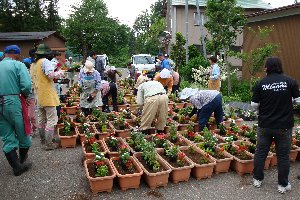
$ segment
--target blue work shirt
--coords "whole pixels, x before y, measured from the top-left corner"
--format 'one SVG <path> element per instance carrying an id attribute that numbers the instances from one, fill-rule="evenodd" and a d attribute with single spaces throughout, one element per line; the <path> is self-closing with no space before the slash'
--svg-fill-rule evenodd
<path id="1" fill-rule="evenodd" d="M 218 65 L 216 64 L 215 63 L 212 67 L 212 71 L 210 79 L 215 80 L 217 80 L 220 76 L 220 69 Z"/>
<path id="2" fill-rule="evenodd" d="M 163 70 L 165 68 L 169 70 L 171 69 L 170 64 L 168 60 L 164 58 L 161 62 L 161 70 Z"/>

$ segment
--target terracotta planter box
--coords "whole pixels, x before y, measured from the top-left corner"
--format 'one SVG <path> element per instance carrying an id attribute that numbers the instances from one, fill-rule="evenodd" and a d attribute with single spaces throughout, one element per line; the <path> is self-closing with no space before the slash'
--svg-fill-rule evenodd
<path id="1" fill-rule="evenodd" d="M 96 139 L 101 140 L 109 136 L 109 135 L 111 131 L 111 127 L 108 123 L 107 127 L 107 131 L 106 132 L 102 132 L 102 131 L 98 126 L 96 122 L 94 125 L 93 123 L 93 127 L 95 131 L 96 135 L 95 134 Z"/>
<path id="2" fill-rule="evenodd" d="M 209 159 L 210 163 L 201 165 L 195 162 L 189 158 L 194 165 L 194 166 L 191 171 L 192 172 L 192 176 L 196 178 L 198 180 L 206 178 L 211 178 L 211 177 L 213 173 L 214 167 L 216 164 L 216 162 L 214 158 L 210 156 L 209 155 L 208 161 Z M 205 153 L 200 149 L 196 147 L 194 147 L 195 151 L 199 153 L 200 154 L 205 155 Z M 181 150 L 186 150 L 189 148 L 187 147 L 182 147 Z"/>
<path id="3" fill-rule="evenodd" d="M 172 166 L 168 161 L 163 158 L 162 159 L 166 162 L 172 171 L 171 170 L 170 177 L 171 181 L 176 184 L 176 183 L 184 181 L 187 182 L 189 179 L 191 172 L 191 170 L 194 166 L 193 162 L 189 160 L 186 156 L 185 158 L 185 161 L 190 165 L 186 166 L 180 167 L 177 168 Z M 157 150 L 157 152 L 159 155 L 159 157 L 161 153 L 164 153 L 164 151 L 162 148 L 161 150 Z"/>
<path id="4" fill-rule="evenodd" d="M 90 153 L 86 152 L 86 146 L 85 142 L 82 142 L 82 146 L 83 152 L 85 156 L 86 161 L 87 160 L 89 159 L 93 160 L 95 158 L 95 154 L 94 153 Z M 107 152 L 106 148 L 104 146 L 103 141 L 99 141 L 101 140 L 97 141 L 95 141 L 99 143 L 100 147 L 100 150 L 102 151 L 98 151 L 104 154 L 108 153 Z"/>
<path id="5" fill-rule="evenodd" d="M 124 191 L 131 188 L 135 188 L 133 189 L 139 188 L 140 184 L 141 177 L 143 173 L 143 171 L 139 165 L 133 157 L 131 155 L 130 159 L 132 162 L 135 168 L 139 172 L 131 174 L 126 174 L 124 175 L 120 174 L 114 164 L 113 164 L 113 168 L 118 178 L 118 181 L 122 191 Z M 112 163 L 114 162 L 112 161 L 117 161 L 120 159 L 115 157 L 110 159 Z"/>
<path id="6" fill-rule="evenodd" d="M 270 151 L 265 161 L 264 169 L 266 170 L 269 169 L 272 157 L 273 157 L 273 155 Z"/>
<path id="7" fill-rule="evenodd" d="M 164 129 L 165 133 L 169 133 L 170 131 L 171 126 L 165 126 Z M 178 129 L 178 125 L 174 120 L 174 124 L 176 128 L 177 131 Z"/>
<path id="8" fill-rule="evenodd" d="M 199 132 L 200 131 L 200 127 L 197 121 L 194 126 L 194 130 L 195 132 Z"/>
<path id="9" fill-rule="evenodd" d="M 61 129 L 58 129 L 58 135 L 60 139 L 61 147 L 64 148 L 74 148 L 76 146 L 76 142 L 77 136 L 76 131 L 74 135 L 70 136 L 64 136 L 60 135 L 60 133 Z"/>
<path id="10" fill-rule="evenodd" d="M 75 129 L 76 134 L 79 135 L 80 143 L 85 142 L 86 139 L 85 134 L 81 134 L 79 129 L 81 128 L 81 124 L 80 126 L 76 126 Z M 90 131 L 91 133 L 95 133 L 96 132 L 94 126 L 93 128 L 93 124 L 90 124 Z"/>
<path id="11" fill-rule="evenodd" d="M 246 174 L 249 173 L 251 174 L 252 173 L 254 168 L 254 164 L 253 155 L 251 153 L 247 152 L 247 154 L 251 157 L 253 158 L 250 160 L 241 160 L 238 158 L 234 156 L 234 158 L 231 165 L 231 168 L 235 171 L 240 175 Z"/>
<path id="12" fill-rule="evenodd" d="M 185 107 L 192 107 L 193 106 L 192 103 L 188 102 L 185 102 L 184 108 Z"/>
<path id="13" fill-rule="evenodd" d="M 124 105 L 117 105 L 118 107 L 118 112 L 122 112 L 121 111 L 126 109 L 127 108 L 127 104 L 122 104 Z"/>
<path id="14" fill-rule="evenodd" d="M 60 129 L 64 127 L 64 126 L 63 122 L 62 124 L 57 124 L 56 127 L 58 129 Z"/>
<path id="15" fill-rule="evenodd" d="M 241 118 L 239 118 L 235 120 L 235 124 L 239 127 L 241 127 L 243 124 L 244 120 Z"/>
<path id="16" fill-rule="evenodd" d="M 67 114 L 71 115 L 75 115 L 76 114 L 77 106 L 72 106 L 70 107 L 66 107 L 62 108 L 66 111 Z"/>
<path id="17" fill-rule="evenodd" d="M 298 153 L 300 150 L 298 147 L 299 146 L 293 145 L 293 150 L 291 150 L 289 155 L 290 159 L 291 162 L 295 162 L 297 157 Z"/>
<path id="18" fill-rule="evenodd" d="M 179 124 L 178 127 L 179 132 L 180 131 L 184 131 L 188 129 L 186 128 L 190 125 L 188 124 Z"/>
<path id="19" fill-rule="evenodd" d="M 185 140 L 186 142 L 187 140 L 188 145 L 193 145 L 198 143 L 200 142 L 195 142 L 191 140 L 189 140 L 187 136 L 186 138 L 185 136 L 187 132 L 188 131 L 178 131 L 178 132 Z M 203 136 L 199 135 L 201 134 L 195 133 L 195 136 L 200 136 L 202 141 L 203 141 Z"/>
<path id="20" fill-rule="evenodd" d="M 214 172 L 217 174 L 222 173 L 227 173 L 229 171 L 230 165 L 233 159 L 233 156 L 227 152 L 225 151 L 224 150 L 224 155 L 227 157 L 223 159 L 216 159 L 215 157 L 216 163 L 216 164 L 214 168 Z M 218 146 L 217 148 L 219 148 Z"/>
<path id="21" fill-rule="evenodd" d="M 181 109 L 184 108 L 185 104 L 185 102 L 181 103 L 175 103 L 177 108 Z"/>
<path id="22" fill-rule="evenodd" d="M 112 191 L 113 183 L 113 179 L 114 179 L 116 175 L 111 162 L 107 159 L 106 158 L 105 162 L 108 166 L 110 173 L 111 171 L 111 176 L 99 177 L 94 178 L 90 176 L 88 168 L 88 164 L 93 163 L 93 160 L 86 160 L 84 161 L 84 165 L 86 173 L 87 178 L 88 178 L 91 190 L 93 194 L 95 194 L 99 192 L 110 192 Z"/>
<path id="23" fill-rule="evenodd" d="M 168 103 L 168 107 L 171 111 L 173 108 L 174 103 L 170 103 L 172 102 Z"/>
<path id="24" fill-rule="evenodd" d="M 223 122 L 225 127 L 228 128 L 230 127 L 231 121 L 225 121 Z"/>
<path id="25" fill-rule="evenodd" d="M 105 138 L 101 141 L 103 141 L 103 144 L 108 154 L 108 156 L 109 158 L 118 157 L 120 156 L 120 152 L 118 151 L 110 151 L 110 150 L 107 144 L 105 143 L 107 142 L 109 138 L 107 138 L 109 137 Z M 118 137 L 117 138 L 118 140 L 121 144 L 122 145 L 124 144 L 128 150 L 129 152 L 130 150 L 127 145 L 123 140 L 122 138 Z"/>
<path id="26" fill-rule="evenodd" d="M 130 108 L 131 112 L 134 112 L 138 106 L 137 104 L 130 104 Z"/>
<path id="27" fill-rule="evenodd" d="M 209 125 L 209 130 L 214 130 L 218 128 L 216 124 L 213 124 Z"/>
<path id="28" fill-rule="evenodd" d="M 129 128 L 124 130 L 117 130 L 111 122 L 110 125 L 111 129 L 113 129 L 115 133 L 116 136 L 118 137 L 125 138 L 130 137 L 131 132 L 131 128 L 129 125 Z"/>
<path id="29" fill-rule="evenodd" d="M 270 165 L 272 167 L 277 165 L 277 158 L 276 153 L 273 153 L 273 157 L 271 158 Z"/>
<path id="30" fill-rule="evenodd" d="M 169 166 L 159 157 L 157 157 L 159 163 L 163 166 L 164 169 L 165 170 L 160 172 L 154 173 L 149 172 L 139 161 L 138 159 L 141 159 L 142 153 L 135 153 L 134 156 L 137 162 L 140 166 L 144 173 L 143 174 L 143 178 L 147 184 L 150 188 L 150 189 L 154 189 L 161 186 L 166 187 L 168 183 L 169 173 L 170 175 L 171 170 Z"/>

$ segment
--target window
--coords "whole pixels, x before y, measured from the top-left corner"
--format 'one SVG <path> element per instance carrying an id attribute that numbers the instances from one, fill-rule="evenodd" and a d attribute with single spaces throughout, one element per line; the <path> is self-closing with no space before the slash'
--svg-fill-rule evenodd
<path id="1" fill-rule="evenodd" d="M 194 26 L 198 26 L 203 25 L 207 22 L 207 16 L 203 13 L 200 12 L 200 18 L 202 19 L 199 19 L 199 16 L 197 12 L 194 12 Z M 200 23 L 201 21 L 201 25 Z"/>

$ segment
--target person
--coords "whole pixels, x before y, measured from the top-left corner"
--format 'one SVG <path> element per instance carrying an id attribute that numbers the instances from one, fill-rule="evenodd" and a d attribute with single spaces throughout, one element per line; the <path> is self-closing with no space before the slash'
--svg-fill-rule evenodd
<path id="1" fill-rule="evenodd" d="M 101 80 L 105 80 L 106 76 L 105 75 L 105 68 L 104 63 L 102 59 L 102 58 L 97 56 L 96 52 L 92 51 L 90 54 L 90 57 L 94 59 L 95 61 L 95 68 L 100 74 Z"/>
<path id="2" fill-rule="evenodd" d="M 87 116 L 92 113 L 92 109 L 97 107 L 102 106 L 101 91 L 100 93 L 101 79 L 100 74 L 97 70 L 96 71 L 92 62 L 87 60 L 85 63 L 84 67 L 80 70 L 78 82 L 79 86 L 83 89 L 80 95 L 80 106 L 85 116 Z"/>
<path id="3" fill-rule="evenodd" d="M 175 63 L 171 58 L 170 60 L 169 54 L 165 54 L 164 57 L 166 58 L 170 65 L 170 67 L 173 71 L 176 67 Z"/>
<path id="4" fill-rule="evenodd" d="M 164 69 L 160 72 L 158 72 L 155 76 L 153 80 L 160 82 L 166 90 L 168 94 L 171 94 L 173 85 L 173 78 L 171 74 L 170 70 L 169 70 L 165 68 L 166 69 Z"/>
<path id="5" fill-rule="evenodd" d="M 141 120 L 141 125 L 140 130 L 145 134 L 149 134 L 149 130 L 151 127 L 152 122 L 156 119 L 157 120 L 156 125 L 156 131 L 160 134 L 164 133 L 164 127 L 166 126 L 168 111 L 168 102 L 169 100 L 165 90 L 161 83 L 157 81 L 149 81 L 149 78 L 146 76 L 140 76 L 141 78 L 140 85 L 138 85 L 137 98 L 137 103 L 139 106 L 143 106 Z"/>
<path id="6" fill-rule="evenodd" d="M 171 74 L 173 78 L 173 80 L 172 93 L 175 93 L 180 91 L 180 80 L 181 82 L 180 78 L 179 73 L 174 70 L 173 71 L 172 69 Z"/>
<path id="7" fill-rule="evenodd" d="M 188 116 L 189 118 L 193 116 L 195 114 L 197 114 L 199 126 L 200 131 L 202 131 L 207 124 L 212 113 L 214 113 L 215 121 L 216 119 L 216 124 L 219 125 L 223 120 L 223 114 L 224 116 L 222 105 L 222 97 L 219 91 L 213 90 L 200 90 L 187 88 L 182 91 L 182 92 L 180 96 L 180 99 L 186 99 L 190 97 L 190 101 L 194 107 L 192 111 Z"/>
<path id="8" fill-rule="evenodd" d="M 47 59 L 52 50 L 45 44 L 39 44 L 35 53 L 36 55 L 36 61 L 32 64 L 31 69 L 31 75 L 33 82 L 37 108 L 38 106 L 38 130 L 43 148 L 46 150 L 53 150 L 59 147 L 59 143 L 55 140 L 54 135 L 54 130 L 58 120 L 57 112 L 56 107 L 60 105 L 59 97 L 56 92 L 53 80 L 55 78 L 59 78 L 64 76 L 64 72 L 60 70 L 55 71 L 56 65 L 52 62 Z"/>
<path id="9" fill-rule="evenodd" d="M 18 61 L 20 58 L 20 48 L 16 45 L 11 45 L 6 47 L 4 51 L 6 57 L 0 63 L 0 111 L 0 136 L 3 143 L 3 149 L 5 156 L 13 170 L 14 175 L 18 176 L 30 169 L 32 163 L 25 163 L 28 156 L 28 152 L 32 143 L 30 135 L 26 135 L 24 123 L 24 119 L 22 115 L 22 109 L 20 95 L 24 95 L 26 97 L 31 93 L 31 80 L 28 71 L 23 63 Z M 16 150 L 19 149 L 19 157 Z"/>
<path id="10" fill-rule="evenodd" d="M 128 74 L 128 78 L 134 80 L 135 80 L 135 75 L 136 71 L 135 66 L 134 67 L 132 62 L 130 62 L 127 64 Z"/>
<path id="11" fill-rule="evenodd" d="M 73 68 L 73 58 L 71 57 L 69 57 L 67 61 L 66 59 L 66 65 L 68 68 L 68 77 L 70 80 L 70 85 L 73 85 L 74 83 L 74 78 L 75 72 Z"/>
<path id="12" fill-rule="evenodd" d="M 256 85 L 254 89 L 251 104 L 254 108 L 258 110 L 258 118 L 257 141 L 256 150 L 254 158 L 253 185 L 258 188 L 261 187 L 264 177 L 264 164 L 273 140 L 275 142 L 276 150 L 276 154 L 278 162 L 278 192 L 285 193 L 292 189 L 288 179 L 290 168 L 289 154 L 290 152 L 292 137 L 292 129 L 294 125 L 293 112 L 293 99 L 296 99 L 298 104 L 300 95 L 298 84 L 295 80 L 283 74 L 282 65 L 281 60 L 277 57 L 270 57 L 266 59 L 265 64 L 266 77 L 260 80 Z"/>
<path id="13" fill-rule="evenodd" d="M 28 95 L 27 100 L 28 114 L 28 118 L 30 123 L 32 132 L 32 136 L 35 136 L 37 131 L 36 117 L 35 114 L 35 104 L 34 91 L 32 86 L 31 93 Z M 26 58 L 21 61 L 24 63 L 28 70 L 29 73 L 30 71 L 30 67 L 32 63 L 30 62 L 33 61 L 29 58 Z"/>
<path id="14" fill-rule="evenodd" d="M 2 61 L 4 57 L 3 58 L 4 54 L 3 52 L 0 52 L 0 61 Z"/>
<path id="15" fill-rule="evenodd" d="M 35 55 L 36 49 L 30 49 L 29 52 L 29 58 L 31 59 L 31 63 L 34 63 L 35 61 Z"/>
<path id="16" fill-rule="evenodd" d="M 169 70 L 171 70 L 170 64 L 168 60 L 166 59 L 162 53 L 160 53 L 158 54 L 158 58 L 161 62 L 160 61 L 161 66 L 161 70 L 165 69 L 165 68 Z"/>
<path id="17" fill-rule="evenodd" d="M 110 111 L 108 103 L 108 99 L 110 95 L 112 97 L 113 111 L 118 112 L 117 101 L 117 88 L 116 83 L 112 82 L 109 82 L 105 80 L 102 80 L 101 82 L 101 86 L 100 88 L 102 96 L 102 103 L 103 101 L 102 111 L 105 112 L 109 113 Z"/>
<path id="18" fill-rule="evenodd" d="M 208 88 L 210 90 L 215 90 L 220 91 L 221 84 L 220 79 L 220 69 L 217 63 L 217 61 L 218 61 L 216 56 L 211 56 L 209 59 L 211 66 L 209 73 L 210 77 L 209 75 Z"/>
<path id="19" fill-rule="evenodd" d="M 107 71 L 107 77 L 109 82 L 110 82 L 116 83 L 116 79 L 117 79 L 116 77 L 117 73 L 119 77 L 122 77 L 122 73 L 116 70 L 117 69 L 113 66 L 111 66 Z"/>

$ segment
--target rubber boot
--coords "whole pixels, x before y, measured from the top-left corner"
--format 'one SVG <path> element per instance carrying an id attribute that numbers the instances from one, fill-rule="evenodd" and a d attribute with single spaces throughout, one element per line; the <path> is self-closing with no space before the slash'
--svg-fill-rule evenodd
<path id="1" fill-rule="evenodd" d="M 28 156 L 28 154 L 29 148 L 19 148 L 20 162 L 22 164 L 27 160 Z"/>
<path id="2" fill-rule="evenodd" d="M 41 144 L 45 144 L 45 128 L 38 128 L 38 130 L 40 137 Z"/>
<path id="3" fill-rule="evenodd" d="M 47 130 L 49 131 L 45 131 L 45 144 L 44 148 L 46 151 L 51 150 L 53 150 L 59 148 L 59 144 L 55 142 L 53 142 L 54 136 L 54 130 Z"/>
<path id="4" fill-rule="evenodd" d="M 18 157 L 16 150 L 16 149 L 13 150 L 7 153 L 5 153 L 5 155 L 10 165 L 13 169 L 14 175 L 17 176 L 18 176 L 27 171 L 31 168 L 32 164 L 31 163 L 25 164 L 21 164 Z"/>

